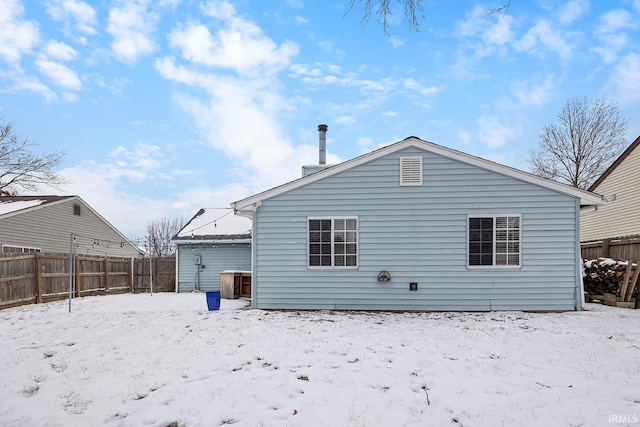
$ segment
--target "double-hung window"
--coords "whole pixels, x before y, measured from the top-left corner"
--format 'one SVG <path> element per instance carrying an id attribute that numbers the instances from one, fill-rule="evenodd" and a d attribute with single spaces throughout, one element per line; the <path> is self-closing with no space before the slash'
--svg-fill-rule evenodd
<path id="1" fill-rule="evenodd" d="M 517 215 L 480 215 L 468 217 L 468 266 L 472 267 L 481 266 L 496 266 L 519 267 L 521 260 L 521 217 Z"/>
<path id="2" fill-rule="evenodd" d="M 333 218 L 308 218 L 308 267 L 341 267 L 353 268 L 358 266 L 358 254 L 357 250 L 358 238 L 358 219 L 355 217 L 337 217 Z"/>

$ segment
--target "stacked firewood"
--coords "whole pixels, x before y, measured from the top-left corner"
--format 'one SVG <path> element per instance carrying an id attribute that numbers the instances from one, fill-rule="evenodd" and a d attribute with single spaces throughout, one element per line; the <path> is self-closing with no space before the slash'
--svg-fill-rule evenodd
<path id="1" fill-rule="evenodd" d="M 629 267 L 629 261 L 619 261 L 608 258 L 600 258 L 593 260 L 584 260 L 583 265 L 583 273 L 584 289 L 587 294 L 592 295 L 603 295 L 607 293 L 616 295 L 620 300 L 624 300 L 627 296 L 638 296 L 638 287 L 633 279 L 637 279 L 637 265 L 632 263 L 630 270 Z M 623 291 L 626 295 L 620 295 Z"/>

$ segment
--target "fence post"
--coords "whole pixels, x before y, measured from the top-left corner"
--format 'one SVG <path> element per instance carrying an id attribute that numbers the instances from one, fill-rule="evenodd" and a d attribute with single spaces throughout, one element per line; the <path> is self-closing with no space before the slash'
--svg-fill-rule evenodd
<path id="1" fill-rule="evenodd" d="M 42 269 L 40 257 L 40 253 L 36 251 L 35 256 L 35 268 L 36 290 L 36 303 L 38 304 L 42 303 L 42 290 L 41 277 Z"/>
<path id="2" fill-rule="evenodd" d="M 75 262 L 75 284 L 76 282 L 75 291 L 75 297 L 79 297 L 81 296 L 82 284 L 81 279 L 80 264 L 81 260 L 80 257 L 76 257 Z"/>
<path id="3" fill-rule="evenodd" d="M 158 259 L 157 257 L 154 261 L 151 273 L 151 294 L 153 294 L 153 283 L 156 283 L 156 287 L 157 285 L 157 273 L 158 263 Z"/>
<path id="4" fill-rule="evenodd" d="M 603 239 L 602 243 L 602 247 L 601 252 L 603 257 L 610 257 L 610 239 Z"/>
<path id="5" fill-rule="evenodd" d="M 134 272 L 135 262 L 134 258 L 130 258 L 130 265 L 129 269 L 130 273 L 130 293 L 134 294 Z"/>
<path id="6" fill-rule="evenodd" d="M 109 285 L 108 280 L 109 280 L 108 267 L 108 259 L 105 255 L 103 262 L 104 270 L 104 284 L 105 292 L 108 292 Z"/>

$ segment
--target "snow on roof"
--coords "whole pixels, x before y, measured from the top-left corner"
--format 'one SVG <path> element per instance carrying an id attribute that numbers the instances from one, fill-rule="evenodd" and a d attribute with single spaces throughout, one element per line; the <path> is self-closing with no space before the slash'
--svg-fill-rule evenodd
<path id="1" fill-rule="evenodd" d="M 193 218 L 183 228 L 176 236 L 177 239 L 182 238 L 188 238 L 194 236 L 220 236 L 247 235 L 251 233 L 252 221 L 248 218 L 235 215 L 233 209 L 227 208 L 212 208 L 208 209 L 201 209 L 199 213 Z"/>
<path id="2" fill-rule="evenodd" d="M 29 200 L 7 201 L 0 201 L 0 215 L 14 212 L 36 206 L 46 202 L 46 200 L 35 199 L 33 200 Z"/>

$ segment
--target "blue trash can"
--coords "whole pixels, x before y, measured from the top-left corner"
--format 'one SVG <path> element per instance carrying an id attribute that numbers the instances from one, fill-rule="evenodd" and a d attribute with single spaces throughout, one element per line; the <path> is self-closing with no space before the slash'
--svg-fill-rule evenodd
<path id="1" fill-rule="evenodd" d="M 210 291 L 206 292 L 206 297 L 208 309 L 210 311 L 215 310 L 219 310 L 220 306 L 220 292 L 218 291 Z"/>

